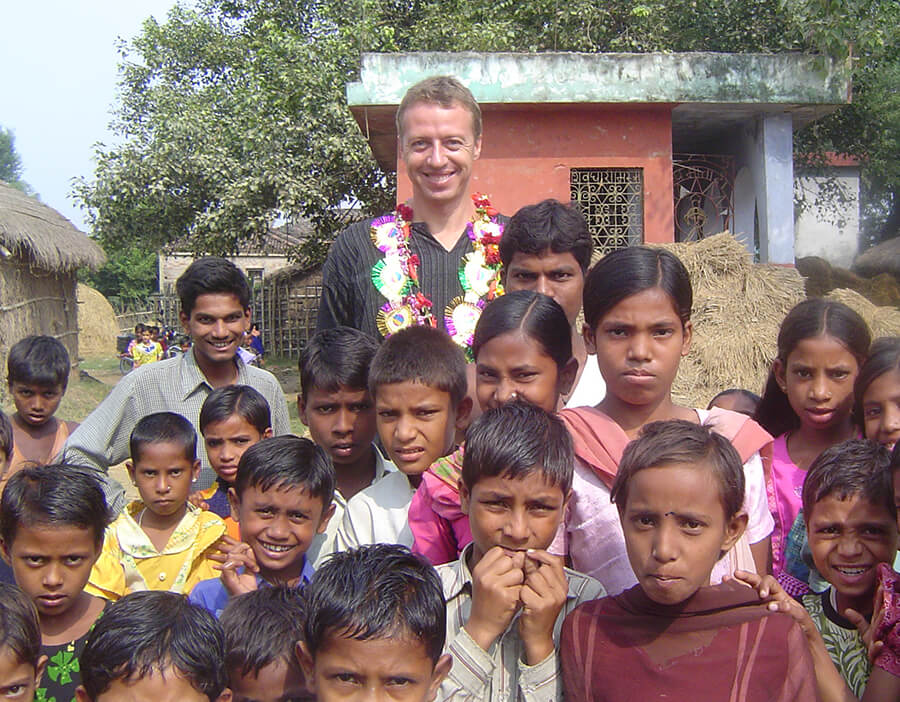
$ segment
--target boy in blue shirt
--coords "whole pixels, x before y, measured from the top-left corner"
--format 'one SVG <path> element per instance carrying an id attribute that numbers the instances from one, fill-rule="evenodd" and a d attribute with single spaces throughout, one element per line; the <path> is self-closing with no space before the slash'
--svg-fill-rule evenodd
<path id="1" fill-rule="evenodd" d="M 198 582 L 189 596 L 191 601 L 204 607 L 218 618 L 231 596 L 254 590 L 264 584 L 282 584 L 301 588 L 311 577 L 314 568 L 305 556 L 315 536 L 325 531 L 334 510 L 332 503 L 335 483 L 334 469 L 324 452 L 309 440 L 290 435 L 265 439 L 250 447 L 241 458 L 234 484 L 229 490 L 232 515 L 240 526 L 241 542 L 226 536 L 222 553 L 215 557 L 220 563 L 221 577 Z"/>

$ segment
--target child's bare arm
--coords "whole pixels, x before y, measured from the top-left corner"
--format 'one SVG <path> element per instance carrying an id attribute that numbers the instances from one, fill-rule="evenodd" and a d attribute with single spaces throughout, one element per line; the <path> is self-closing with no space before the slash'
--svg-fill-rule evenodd
<path id="1" fill-rule="evenodd" d="M 519 632 L 525 647 L 526 663 L 533 666 L 539 663 L 555 652 L 553 633 L 555 623 L 565 603 L 568 590 L 568 582 L 563 567 L 562 559 L 541 550 L 529 550 L 525 557 L 525 581 L 520 594 L 523 607 L 519 622 Z"/>
<path id="2" fill-rule="evenodd" d="M 487 552 L 473 570 L 472 575 L 473 581 L 472 610 L 464 628 L 479 647 L 486 651 L 497 638 L 505 631 L 519 607 L 521 590 L 524 577 L 524 553 L 516 552 L 511 555 L 501 547 L 494 547 Z"/>

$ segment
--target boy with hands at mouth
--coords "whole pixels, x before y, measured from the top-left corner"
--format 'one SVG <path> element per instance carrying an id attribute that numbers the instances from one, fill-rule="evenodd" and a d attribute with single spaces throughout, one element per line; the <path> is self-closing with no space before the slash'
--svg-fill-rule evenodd
<path id="1" fill-rule="evenodd" d="M 516 700 L 562 699 L 557 649 L 563 618 L 579 604 L 605 594 L 601 585 L 594 579 L 564 568 L 561 559 L 546 552 L 562 520 L 571 485 L 573 464 L 572 443 L 561 421 L 536 406 L 514 402 L 486 412 L 468 428 L 460 489 L 461 507 L 469 519 L 474 541 L 461 554 L 460 560 L 438 567 L 447 601 L 448 649 L 456 662 L 440 689 L 439 699 Z"/>

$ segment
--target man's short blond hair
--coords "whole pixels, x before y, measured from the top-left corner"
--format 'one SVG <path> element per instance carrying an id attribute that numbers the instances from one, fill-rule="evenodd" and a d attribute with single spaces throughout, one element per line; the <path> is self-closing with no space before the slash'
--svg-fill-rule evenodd
<path id="1" fill-rule="evenodd" d="M 480 107 L 470 91 L 458 80 L 451 76 L 432 76 L 417 83 L 408 89 L 399 106 L 396 115 L 396 125 L 398 136 L 402 138 L 402 122 L 405 112 L 414 105 L 418 103 L 427 103 L 436 104 L 448 109 L 458 103 L 472 114 L 474 136 L 476 141 L 481 137 L 482 129 L 482 119 Z"/>

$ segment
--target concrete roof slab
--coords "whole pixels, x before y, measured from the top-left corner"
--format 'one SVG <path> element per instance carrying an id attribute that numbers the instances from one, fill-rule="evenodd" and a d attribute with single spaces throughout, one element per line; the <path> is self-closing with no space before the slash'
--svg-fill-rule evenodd
<path id="1" fill-rule="evenodd" d="M 480 104 L 553 103 L 692 103 L 802 106 L 807 105 L 838 105 L 848 102 L 851 87 L 849 66 L 826 56 L 797 53 L 771 54 L 676 53 L 625 54 L 537 53 L 468 53 L 418 52 L 414 53 L 363 54 L 360 81 L 347 85 L 348 104 L 352 107 L 398 105 L 408 87 L 426 77 L 441 74 L 454 75 L 467 85 Z"/>

